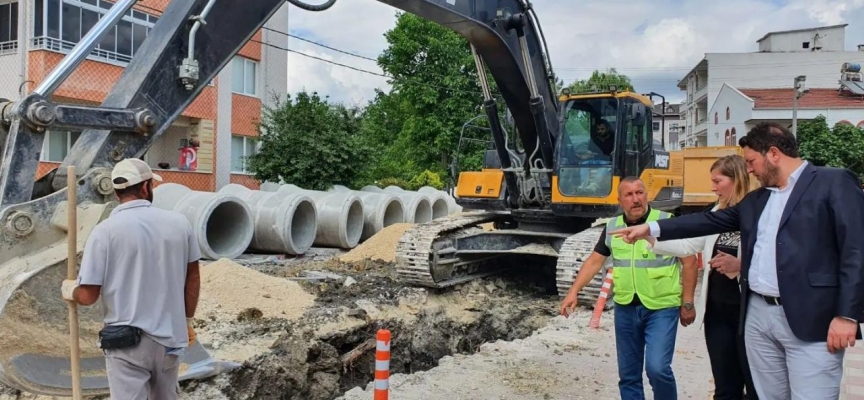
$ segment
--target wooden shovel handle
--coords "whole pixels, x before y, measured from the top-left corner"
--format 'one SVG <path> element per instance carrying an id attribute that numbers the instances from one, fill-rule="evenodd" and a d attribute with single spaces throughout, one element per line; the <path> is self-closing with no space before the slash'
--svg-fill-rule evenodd
<path id="1" fill-rule="evenodd" d="M 67 271 L 67 279 L 77 279 L 77 233 L 78 229 L 77 218 L 77 178 L 74 166 L 69 166 L 67 172 L 67 192 L 68 196 L 67 207 L 67 222 L 68 248 Z M 70 341 L 71 357 L 70 356 L 72 378 L 73 400 L 82 400 L 81 384 L 79 336 L 79 326 L 77 304 L 75 301 L 68 301 Z"/>

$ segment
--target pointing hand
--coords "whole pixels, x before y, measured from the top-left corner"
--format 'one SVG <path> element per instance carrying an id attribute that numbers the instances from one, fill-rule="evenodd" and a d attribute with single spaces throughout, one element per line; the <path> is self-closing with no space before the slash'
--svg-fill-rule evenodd
<path id="1" fill-rule="evenodd" d="M 641 239 L 647 239 L 650 235 L 650 227 L 646 224 L 642 224 L 634 226 L 623 228 L 607 233 L 616 237 L 620 237 L 625 243 L 632 244 Z"/>

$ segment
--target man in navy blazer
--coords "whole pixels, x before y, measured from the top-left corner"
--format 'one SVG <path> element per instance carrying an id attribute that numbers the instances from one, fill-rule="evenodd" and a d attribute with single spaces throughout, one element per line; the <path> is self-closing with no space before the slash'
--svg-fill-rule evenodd
<path id="1" fill-rule="evenodd" d="M 633 241 L 650 236 L 662 241 L 736 231 L 741 231 L 741 251 L 742 331 L 756 391 L 760 399 L 835 399 L 839 397 L 843 357 L 846 349 L 862 338 L 860 324 L 864 318 L 864 196 L 859 179 L 850 170 L 814 166 L 799 157 L 797 139 L 786 129 L 777 123 L 760 123 L 739 141 L 749 171 L 759 179 L 763 187 L 752 192 L 736 206 L 711 213 L 699 213 L 626 228 L 608 233 Z"/>

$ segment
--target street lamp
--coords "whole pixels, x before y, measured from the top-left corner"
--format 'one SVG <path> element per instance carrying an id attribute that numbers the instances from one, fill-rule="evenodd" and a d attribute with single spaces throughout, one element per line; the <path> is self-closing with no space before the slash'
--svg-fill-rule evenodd
<path id="1" fill-rule="evenodd" d="M 796 77 L 794 81 L 793 113 L 792 132 L 793 136 L 797 138 L 797 119 L 798 99 L 810 91 L 804 88 L 806 77 L 802 75 Z"/>

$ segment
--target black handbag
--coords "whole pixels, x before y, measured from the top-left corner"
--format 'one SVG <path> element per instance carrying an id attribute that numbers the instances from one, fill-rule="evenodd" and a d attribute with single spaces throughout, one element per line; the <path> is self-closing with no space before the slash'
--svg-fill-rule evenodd
<path id="1" fill-rule="evenodd" d="M 140 342 L 141 334 L 141 330 L 138 328 L 130 326 L 105 326 L 99 333 L 99 339 L 98 344 L 99 348 L 104 350 L 113 349 L 121 349 L 135 346 Z"/>

